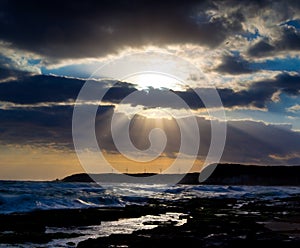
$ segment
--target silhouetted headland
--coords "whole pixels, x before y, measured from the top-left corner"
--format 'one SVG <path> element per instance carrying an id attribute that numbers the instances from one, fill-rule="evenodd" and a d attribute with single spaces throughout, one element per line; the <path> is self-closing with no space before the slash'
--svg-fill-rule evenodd
<path id="1" fill-rule="evenodd" d="M 216 168 L 208 179 L 203 182 L 199 183 L 199 176 L 207 170 L 212 164 L 199 173 L 189 173 L 183 176 L 179 183 L 180 184 L 198 184 L 221 185 L 288 185 L 292 186 L 300 185 L 300 166 L 264 166 L 252 165 L 230 164 L 218 164 Z M 114 174 L 110 173 L 106 174 L 99 174 L 89 175 L 85 173 L 75 174 L 62 179 L 63 182 L 91 182 L 95 181 L 104 182 L 122 182 L 121 174 Z M 163 174 L 159 176 L 162 179 L 162 183 L 171 179 L 180 176 L 179 174 Z M 157 175 L 153 173 L 140 173 L 136 174 L 126 174 L 135 177 L 147 177 Z"/>

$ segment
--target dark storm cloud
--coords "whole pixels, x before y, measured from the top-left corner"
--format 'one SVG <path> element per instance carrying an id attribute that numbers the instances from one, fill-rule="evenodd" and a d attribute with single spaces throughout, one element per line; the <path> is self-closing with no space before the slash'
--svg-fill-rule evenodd
<path id="1" fill-rule="evenodd" d="M 107 92 L 105 94 L 103 98 L 103 101 L 105 101 L 113 103 L 120 103 L 124 98 L 137 90 L 134 86 L 134 85 L 129 83 L 123 82 L 116 82 L 118 83 L 114 83 L 113 87 L 109 88 Z"/>
<path id="2" fill-rule="evenodd" d="M 215 70 L 223 73 L 234 74 L 242 74 L 249 73 L 253 72 L 253 69 L 250 68 L 250 63 L 245 60 L 242 57 L 230 55 L 227 55 L 222 58 L 222 62 Z"/>
<path id="3" fill-rule="evenodd" d="M 2 79 L 6 79 L 4 83 L 0 83 L 0 101 L 11 102 L 18 104 L 33 104 L 51 102 L 74 102 L 85 82 L 85 80 L 47 75 L 31 75 L 30 73 L 18 71 L 14 71 L 0 68 L 0 72 L 4 72 L 1 76 L 0 80 Z M 100 92 L 106 90 L 107 91 L 103 99 L 104 100 L 116 103 L 120 102 L 126 96 L 136 90 L 132 84 L 128 83 L 123 83 L 112 81 L 99 82 L 95 81 L 94 82 L 90 81 L 90 85 Z M 94 101 L 98 99 L 90 99 Z M 109 87 L 108 91 L 106 87 Z"/>
<path id="4" fill-rule="evenodd" d="M 277 45 L 278 48 L 282 50 L 300 50 L 300 31 L 294 27 L 285 25 L 283 29 L 282 37 L 281 38 L 276 45 Z"/>
<path id="5" fill-rule="evenodd" d="M 66 101 L 70 99 L 75 100 L 80 90 L 84 83 L 84 81 L 76 79 L 65 78 L 52 76 L 43 75 L 39 75 L 27 76 L 25 75 L 15 80 L 6 82 L 0 84 L 0 101 L 5 101 L 23 104 L 32 104 L 42 102 L 59 102 Z"/>
<path id="6" fill-rule="evenodd" d="M 284 51 L 299 51 L 300 49 L 300 30 L 292 26 L 284 25 L 281 29 L 281 33 L 280 37 L 276 40 L 272 42 L 267 39 L 260 40 L 251 47 L 248 49 L 248 53 L 250 56 L 257 57 L 261 57 L 270 55 L 274 55 L 279 52 Z"/>
<path id="7" fill-rule="evenodd" d="M 275 47 L 269 44 L 268 41 L 262 40 L 258 42 L 248 49 L 248 54 L 252 56 L 259 57 L 269 54 L 275 50 Z"/>
<path id="8" fill-rule="evenodd" d="M 0 65 L 3 65 L 1 66 L 0 67 L 0 83 L 2 80 L 7 81 L 12 80 L 12 78 L 18 78 L 26 76 L 30 76 L 31 74 L 29 72 L 25 72 L 16 70 L 9 69 L 2 66 L 4 65 L 1 63 L 1 58 L 0 60 Z"/>
<path id="9" fill-rule="evenodd" d="M 10 1 L 1 1 L 0 6 L 1 11 L 0 20 L 0 39 L 12 43 L 12 47 L 28 50 L 52 58 L 91 57 L 104 55 L 116 52 L 125 47 L 139 47 L 150 44 L 161 45 L 169 44 L 192 43 L 202 44 L 211 47 L 216 47 L 234 33 L 242 31 L 242 22 L 244 18 L 240 12 L 227 13 L 226 16 L 209 16 L 205 11 L 210 10 L 215 10 L 219 8 L 211 1 L 197 1 L 193 0 L 183 1 L 178 0 L 174 1 L 165 0 L 161 1 L 136 0 L 132 1 L 117 0 L 113 1 L 95 1 L 91 0 L 85 1 L 19 1 L 14 0 Z"/>
<path id="10" fill-rule="evenodd" d="M 273 79 L 265 80 L 254 82 L 245 90 L 235 91 L 231 89 L 226 88 L 222 89 L 217 89 L 224 106 L 229 108 L 238 107 L 248 107 L 252 106 L 258 108 L 265 108 L 268 102 L 272 101 L 272 97 L 275 93 L 280 92 L 284 93 L 288 95 L 292 95 L 296 96 L 299 95 L 300 89 L 300 74 L 292 75 L 287 73 L 283 73 L 278 75 Z M 188 103 L 191 108 L 196 109 L 203 107 L 203 103 L 196 98 L 196 94 L 191 90 L 190 91 L 180 92 L 175 92 Z M 211 89 L 198 89 L 208 96 L 213 94 Z"/>
<path id="11" fill-rule="evenodd" d="M 243 29 L 245 23 L 251 22 L 250 18 L 256 17 L 260 18 L 259 13 L 278 12 L 278 18 L 273 20 L 275 25 L 279 25 L 290 18 L 293 13 L 299 11 L 299 3 L 295 1 L 272 1 L 268 0 L 256 1 L 229 1 L 165 0 L 158 1 L 142 0 L 125 1 L 121 0 L 112 1 L 108 0 L 102 1 L 91 0 L 83 1 L 78 0 L 72 1 L 23 1 L 13 0 L 0 2 L 0 40 L 9 43 L 11 48 L 29 51 L 42 55 L 53 62 L 57 59 L 70 58 L 98 57 L 117 52 L 126 47 L 141 47 L 147 45 L 155 45 L 160 46 L 172 44 L 185 44 L 190 43 L 204 45 L 214 49 L 229 38 L 249 32 Z M 257 42 L 249 50 L 250 56 L 262 56 L 273 51 L 282 50 L 299 50 L 299 32 L 287 21 L 282 27 L 282 36 L 274 45 L 266 40 Z"/>

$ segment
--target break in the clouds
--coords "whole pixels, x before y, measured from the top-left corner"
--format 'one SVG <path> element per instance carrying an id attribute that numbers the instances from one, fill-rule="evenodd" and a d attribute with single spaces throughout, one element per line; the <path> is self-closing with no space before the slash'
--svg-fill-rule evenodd
<path id="1" fill-rule="evenodd" d="M 299 163 L 300 136 L 298 132 L 292 131 L 290 126 L 263 124 L 263 122 L 247 121 L 228 121 L 228 134 L 222 161 L 227 162 L 233 162 L 263 164 L 282 164 Z M 72 123 L 72 107 L 61 106 L 59 107 L 41 107 L 29 109 L 18 109 L 0 110 L 1 120 L 1 144 L 21 145 L 29 145 L 33 147 L 49 147 L 61 150 L 73 151 L 72 135 L 70 127 Z M 96 120 L 96 128 L 99 145 L 103 150 L 113 154 L 117 152 L 110 132 L 107 127 L 110 126 L 111 117 L 113 113 L 113 107 L 100 107 Z M 146 149 L 149 145 L 148 136 L 151 128 L 155 127 L 155 120 L 148 119 L 143 116 L 136 116 L 130 133 L 133 143 L 140 149 Z M 168 142 L 164 151 L 165 156 L 173 157 L 178 151 L 180 143 L 180 133 L 178 129 L 171 128 L 176 121 L 168 119 L 163 119 L 164 125 L 164 130 L 168 138 Z M 201 141 L 198 155 L 200 159 L 204 159 L 210 145 L 210 121 L 199 117 L 197 119 L 201 136 Z M 146 124 L 143 134 L 134 130 L 139 130 Z"/>
<path id="2" fill-rule="evenodd" d="M 2 107 L 7 106 L 14 107 L 14 104 L 24 104 L 24 108 L 31 104 L 43 104 L 52 103 L 52 105 L 66 105 L 74 103 L 85 81 L 81 79 L 70 78 L 47 75 L 32 75 L 27 73 L 15 72 L 10 72 L 6 69 L 1 69 L 7 76 L 6 81 L 0 84 L 0 102 L 2 102 Z M 127 96 L 134 92 L 136 97 L 125 100 L 124 104 L 129 104 L 134 106 L 139 105 L 146 107 L 152 107 L 173 108 L 177 109 L 184 108 L 179 103 L 172 101 L 173 94 L 175 94 L 185 101 L 190 108 L 195 110 L 205 108 L 204 104 L 194 90 L 199 91 L 206 95 L 213 95 L 213 89 L 209 88 L 200 88 L 181 90 L 174 90 L 162 88 L 151 88 L 138 90 L 134 84 L 123 82 L 102 80 L 104 81 L 94 81 L 92 85 L 98 92 L 103 92 L 107 91 L 102 100 L 106 103 L 118 104 Z M 265 109 L 268 103 L 279 99 L 273 99 L 279 94 L 283 94 L 294 97 L 298 97 L 300 93 L 300 74 L 280 73 L 273 79 L 250 82 L 248 87 L 239 91 L 228 88 L 216 88 L 220 96 L 223 106 L 227 108 L 250 107 Z M 97 101 L 102 99 L 85 99 L 88 101 Z M 11 102 L 11 105 L 8 104 L 4 105 L 5 102 Z M 16 105 L 20 108 L 23 105 Z M 220 106 L 210 106 L 214 108 Z"/>
<path id="3" fill-rule="evenodd" d="M 30 144 L 37 147 L 42 145 L 71 150 L 73 149 L 71 128 L 73 107 L 76 98 L 85 80 L 46 75 L 34 75 L 18 72 L 6 72 L 6 76 L 15 78 L 0 84 L 0 102 L 1 144 Z M 261 122 L 247 120 L 249 121 L 229 121 L 227 141 L 224 152 L 223 161 L 263 163 L 281 163 L 298 162 L 297 158 L 300 147 L 298 132 L 291 130 L 291 125 L 272 125 Z M 165 89 L 156 89 L 138 90 L 131 83 L 117 82 L 109 82 L 110 88 L 105 96 L 101 105 L 98 109 L 96 121 L 96 128 L 100 146 L 108 152 L 115 153 L 116 149 L 109 130 L 111 117 L 114 112 L 114 105 L 118 105 L 122 99 L 133 92 L 139 93 L 139 97 L 133 98 L 134 101 L 125 103 L 133 106 L 140 105 L 147 108 L 162 107 L 174 109 L 180 107 L 173 104 L 168 98 L 170 91 Z M 218 89 L 222 101 L 225 107 L 232 108 L 244 106 L 255 106 L 259 108 L 265 108 L 268 101 L 272 101 L 272 96 L 278 91 L 298 98 L 300 76 L 282 73 L 272 80 L 251 83 L 248 89 L 238 92 L 228 89 Z M 136 116 L 132 128 L 131 137 L 141 149 L 145 149 L 149 144 L 148 135 L 155 122 L 144 116 Z M 199 116 L 198 120 L 202 142 L 199 152 L 199 157 L 204 157 L 210 145 L 210 121 Z M 168 143 L 164 153 L 171 157 L 178 152 L 180 133 L 176 133 L 173 129 L 165 128 L 168 138 Z M 204 107 L 201 101 L 191 89 L 184 91 L 171 91 L 183 99 L 193 109 L 198 110 Z M 106 90 L 108 81 L 94 81 L 95 89 Z M 174 120 L 164 119 L 165 127 L 173 126 Z M 147 128 L 143 134 L 134 131 L 139 129 L 148 122 Z M 288 111 L 297 111 L 297 105 L 288 109 Z M 204 88 L 205 94 L 209 94 L 210 89 Z M 152 95 L 150 101 L 145 100 L 147 96 Z M 90 101 L 82 104 L 91 104 Z M 254 150 L 253 147 L 261 147 Z"/>

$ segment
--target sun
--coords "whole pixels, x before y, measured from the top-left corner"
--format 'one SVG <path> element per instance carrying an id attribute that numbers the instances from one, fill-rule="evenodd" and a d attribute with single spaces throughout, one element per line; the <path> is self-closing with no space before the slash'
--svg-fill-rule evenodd
<path id="1" fill-rule="evenodd" d="M 147 71 L 145 72 L 135 73 L 128 76 L 122 80 L 137 85 L 137 88 L 140 89 L 154 88 L 159 89 L 165 88 L 175 90 L 182 90 L 184 86 L 184 84 L 177 78 L 171 75 L 163 73 L 152 71 Z"/>
<path id="2" fill-rule="evenodd" d="M 143 91 L 146 91 L 150 88 L 165 90 L 182 91 L 186 91 L 186 85 L 184 81 L 172 75 L 155 71 L 144 71 L 136 73 L 130 74 L 119 81 L 134 84 L 136 89 Z M 149 119 L 166 119 L 170 120 L 174 118 L 174 116 L 179 117 L 185 117 L 190 115 L 190 112 L 184 109 L 174 109 L 170 107 L 154 107 L 156 108 L 151 107 L 147 108 L 142 105 L 137 105 L 133 106 L 129 104 L 122 103 L 115 107 L 115 112 L 126 113 L 127 116 L 133 116 L 136 114 L 145 117 Z"/>

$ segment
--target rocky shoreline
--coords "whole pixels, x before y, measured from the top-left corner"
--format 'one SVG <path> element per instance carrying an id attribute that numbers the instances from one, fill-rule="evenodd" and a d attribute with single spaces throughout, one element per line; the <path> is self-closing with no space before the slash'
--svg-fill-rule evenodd
<path id="1" fill-rule="evenodd" d="M 90 239 L 79 243 L 78 248 L 109 247 L 169 247 L 171 246 L 178 247 L 178 244 L 185 244 L 189 247 L 259 247 L 263 246 L 270 247 L 299 247 L 300 243 L 300 230 L 299 199 L 291 199 L 284 204 L 279 202 L 277 206 L 268 206 L 267 202 L 254 203 L 246 202 L 242 207 L 238 208 L 239 202 L 234 199 L 206 200 L 195 199 L 184 203 L 179 203 L 173 207 L 175 211 L 187 212 L 188 216 L 187 223 L 181 226 L 175 226 L 171 223 L 165 224 L 151 230 L 145 230 L 137 231 L 129 235 L 113 235 L 106 237 L 95 239 Z M 284 227 L 280 229 L 273 229 L 268 226 L 269 222 Z"/>
<path id="2" fill-rule="evenodd" d="M 72 242 L 67 243 L 67 247 L 89 248 L 98 247 L 168 247 L 173 245 L 178 248 L 178 244 L 185 244 L 189 247 L 251 247 L 255 246 L 290 247 L 300 247 L 300 195 L 281 199 L 279 198 L 271 201 L 256 199 L 243 199 L 227 198 L 221 199 L 209 198 L 201 199 L 197 198 L 172 201 L 158 200 L 151 199 L 146 206 L 127 206 L 123 208 L 108 208 L 102 209 L 96 208 L 84 209 L 37 211 L 29 213 L 0 215 L 0 244 L 16 244 L 33 243 L 32 247 L 51 247 L 46 244 L 55 239 L 66 239 L 81 236 L 77 233 L 47 233 L 46 229 L 50 227 L 83 227 L 95 225 L 101 225 L 106 221 L 134 218 L 149 215 L 157 215 L 169 212 L 181 213 L 185 215 L 186 223 L 179 226 L 174 222 L 149 221 L 141 224 L 156 226 L 152 229 L 139 230 L 129 234 L 113 234 L 103 237 L 91 238 L 81 241 L 77 244 Z"/>

